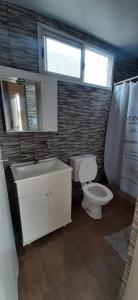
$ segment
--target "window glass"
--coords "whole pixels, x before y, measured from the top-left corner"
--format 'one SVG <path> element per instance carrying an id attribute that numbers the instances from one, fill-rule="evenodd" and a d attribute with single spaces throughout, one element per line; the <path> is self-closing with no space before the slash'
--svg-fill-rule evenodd
<path id="1" fill-rule="evenodd" d="M 53 38 L 45 37 L 45 68 L 46 70 L 51 72 L 69 76 L 80 78 L 81 70 L 81 49 L 54 39 Z"/>
<path id="2" fill-rule="evenodd" d="M 85 49 L 85 58 L 84 77 L 84 82 L 102 86 L 110 86 L 111 80 L 111 76 L 109 76 L 110 68 L 110 60 L 109 55 L 100 54 L 97 52 L 93 50 Z"/>

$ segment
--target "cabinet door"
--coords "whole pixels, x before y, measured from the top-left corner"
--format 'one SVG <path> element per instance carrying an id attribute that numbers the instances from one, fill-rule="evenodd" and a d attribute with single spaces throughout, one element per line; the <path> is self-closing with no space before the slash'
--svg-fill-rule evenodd
<path id="1" fill-rule="evenodd" d="M 50 225 L 50 229 L 51 231 L 62 226 L 66 225 L 66 224 L 71 222 L 71 188 L 69 184 L 68 186 L 62 187 L 58 187 L 52 190 L 49 195 L 49 207 Z"/>
<path id="2" fill-rule="evenodd" d="M 19 201 L 21 220 L 22 229 L 23 237 L 23 244 L 26 244 L 48 233 L 49 231 L 49 213 L 48 200 L 49 202 L 48 194 L 43 192 L 42 192 L 22 198 L 20 198 Z"/>

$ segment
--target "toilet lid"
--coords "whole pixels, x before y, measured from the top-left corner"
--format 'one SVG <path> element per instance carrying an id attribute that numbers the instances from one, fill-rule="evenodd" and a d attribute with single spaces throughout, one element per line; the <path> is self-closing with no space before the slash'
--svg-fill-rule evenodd
<path id="1" fill-rule="evenodd" d="M 91 158 L 85 158 L 82 162 L 79 169 L 79 179 L 81 183 L 83 183 L 88 182 L 94 180 L 97 174 L 97 164 L 95 160 Z"/>

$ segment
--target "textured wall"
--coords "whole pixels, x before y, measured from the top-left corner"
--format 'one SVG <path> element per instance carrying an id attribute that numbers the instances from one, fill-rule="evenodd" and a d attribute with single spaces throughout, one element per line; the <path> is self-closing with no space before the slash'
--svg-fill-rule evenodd
<path id="1" fill-rule="evenodd" d="M 38 133 L 6 134 L 3 130 L 0 116 L 0 145 L 2 145 L 5 155 L 12 161 L 24 161 L 32 158 L 33 155 L 38 154 L 41 158 L 57 156 L 67 162 L 70 156 L 83 153 L 91 153 L 96 154 L 99 167 L 99 174 L 103 175 L 103 157 L 106 128 L 112 92 L 96 88 L 88 87 L 76 84 L 62 82 L 58 81 L 58 133 Z M 41 16 L 33 12 L 6 2 L 0 0 L 0 64 L 31 71 L 38 72 L 38 56 L 37 33 L 37 20 L 74 35 L 94 45 L 110 51 L 115 54 L 115 73 L 114 80 L 117 81 L 137 74 L 138 65 L 138 61 L 129 55 L 124 53 L 117 48 L 110 45 L 94 37 L 90 36 L 62 23 L 48 17 Z M 39 142 L 49 139 L 51 144 L 50 150 Z"/>
<path id="2" fill-rule="evenodd" d="M 128 282 L 131 269 L 132 263 L 134 258 L 134 254 L 137 241 L 138 235 L 138 197 L 136 202 L 134 216 L 133 220 L 132 227 L 129 244 L 128 251 L 128 253 L 126 261 L 121 285 L 118 298 L 117 300 L 123 300 L 124 298 L 124 297 Z M 132 278 L 131 277 L 131 282 L 133 282 Z M 129 282 L 129 289 L 130 287 L 131 286 Z M 135 289 L 134 294 L 136 291 Z"/>

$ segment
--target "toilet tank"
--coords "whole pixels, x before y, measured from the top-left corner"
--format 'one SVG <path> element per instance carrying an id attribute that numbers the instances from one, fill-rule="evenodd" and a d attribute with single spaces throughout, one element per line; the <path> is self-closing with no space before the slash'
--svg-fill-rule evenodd
<path id="1" fill-rule="evenodd" d="M 94 159 L 95 160 L 96 160 L 96 156 L 91 154 L 84 154 L 86 155 L 72 156 L 70 159 L 70 165 L 73 169 L 72 176 L 73 181 L 78 182 L 79 182 L 79 168 L 82 161 L 83 160 L 86 158 L 90 157 Z"/>

